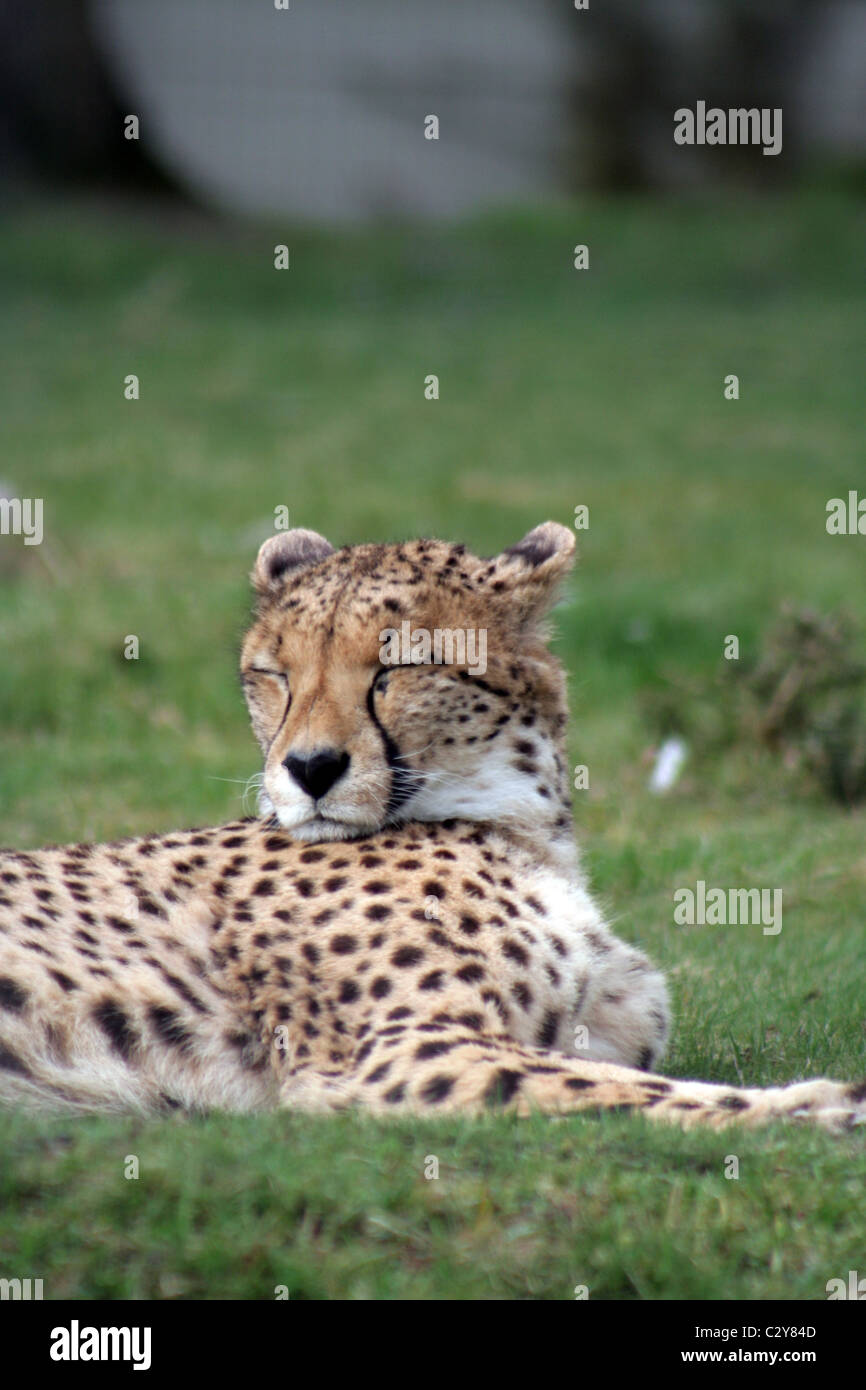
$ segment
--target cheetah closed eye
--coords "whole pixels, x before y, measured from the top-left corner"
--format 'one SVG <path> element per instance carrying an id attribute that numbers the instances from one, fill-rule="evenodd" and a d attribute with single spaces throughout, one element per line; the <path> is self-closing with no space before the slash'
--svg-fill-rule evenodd
<path id="1" fill-rule="evenodd" d="M 434 540 L 333 549 L 320 535 L 296 529 L 263 544 L 254 571 L 258 613 L 242 647 L 241 680 L 265 766 L 260 819 L 167 835 L 0 855 L 0 1101 L 82 1111 L 292 1107 L 326 1111 L 354 1105 L 382 1113 L 508 1108 L 560 1112 L 630 1107 L 685 1125 L 798 1118 L 837 1128 L 866 1120 L 866 1088 L 821 1080 L 757 1091 L 652 1076 L 666 1040 L 670 1018 L 664 980 L 643 955 L 612 936 L 588 893 L 574 846 L 564 739 L 567 715 L 563 671 L 545 646 L 544 620 L 575 551 L 572 532 L 549 521 L 491 560 Z"/>

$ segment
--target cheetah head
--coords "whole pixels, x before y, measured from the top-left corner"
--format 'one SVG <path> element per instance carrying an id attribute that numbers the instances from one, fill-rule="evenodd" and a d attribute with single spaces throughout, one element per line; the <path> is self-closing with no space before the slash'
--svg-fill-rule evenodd
<path id="1" fill-rule="evenodd" d="M 336 550 L 319 534 L 301 529 L 274 535 L 261 546 L 252 577 L 258 600 L 257 616 L 242 645 L 241 676 L 253 728 L 265 756 L 261 809 L 300 841 L 337 840 L 367 835 L 399 822 L 459 819 L 571 830 L 569 789 L 563 750 L 566 709 L 564 678 L 558 662 L 546 648 L 543 621 L 574 558 L 575 537 L 566 527 L 547 521 L 497 557 L 482 560 L 463 547 L 429 539 L 389 545 L 365 544 Z"/>

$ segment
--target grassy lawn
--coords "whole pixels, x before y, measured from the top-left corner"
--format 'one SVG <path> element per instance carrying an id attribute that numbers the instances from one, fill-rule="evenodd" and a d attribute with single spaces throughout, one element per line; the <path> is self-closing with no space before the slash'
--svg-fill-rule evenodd
<path id="1" fill-rule="evenodd" d="M 824 1073 L 856 1079 L 866 1073 L 866 812 L 846 812 L 753 745 L 695 753 L 674 793 L 661 800 L 647 793 L 645 696 L 672 676 L 701 682 L 719 669 L 724 636 L 736 633 L 747 656 L 786 598 L 827 611 L 843 604 L 866 626 L 866 539 L 825 534 L 825 502 L 865 483 L 862 448 L 864 312 L 856 297 L 866 233 L 865 206 L 831 196 L 718 206 L 591 202 L 444 231 L 328 235 L 269 228 L 236 236 L 63 204 L 7 216 L 0 243 L 5 312 L 0 323 L 0 479 L 18 495 L 44 498 L 45 545 L 20 549 L 0 573 L 0 841 L 20 847 L 215 821 L 237 816 L 256 757 L 234 671 L 248 609 L 247 571 L 278 505 L 337 543 L 435 533 L 493 553 L 547 517 L 569 523 L 578 503 L 591 508 L 579 573 L 558 615 L 557 647 L 571 674 L 573 762 L 589 765 L 590 789 L 577 794 L 576 822 L 593 882 L 620 934 L 646 948 L 670 976 L 678 1023 L 665 1071 L 753 1085 Z M 582 1283 L 594 1298 L 824 1298 L 826 1280 L 866 1266 L 866 1143 L 797 1130 L 715 1136 L 654 1131 L 637 1117 L 378 1123 L 280 1116 L 153 1121 L 5 1118 L 0 1137 L 0 1273 L 44 1278 L 46 1297 L 269 1298 L 280 1284 L 295 1298 L 566 1298 Z M 784 930 L 674 926 L 673 891 L 702 878 L 712 885 L 782 888 Z M 273 270 L 273 245 L 290 244 L 291 270 Z M 590 245 L 590 271 L 572 269 L 574 243 Z M 124 400 L 126 374 L 140 376 L 141 400 Z M 726 374 L 740 376 L 740 400 L 723 399 Z M 424 377 L 439 375 L 441 399 L 424 400 Z M 140 660 L 123 659 L 126 636 L 139 637 Z M 137 1182 L 122 1176 L 128 1154 L 141 1160 Z M 425 1156 L 439 1157 L 440 1178 L 424 1178 Z M 728 1154 L 739 1157 L 739 1180 L 723 1175 Z"/>

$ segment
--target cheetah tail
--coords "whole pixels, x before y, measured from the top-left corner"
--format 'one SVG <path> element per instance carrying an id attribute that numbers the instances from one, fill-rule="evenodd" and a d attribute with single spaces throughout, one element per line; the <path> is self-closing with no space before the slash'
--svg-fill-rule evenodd
<path id="1" fill-rule="evenodd" d="M 649 1118 L 687 1128 L 701 1126 L 719 1129 L 730 1123 L 758 1125 L 775 1120 L 807 1121 L 838 1132 L 866 1122 L 866 1083 L 851 1085 L 820 1079 L 774 1088 L 752 1089 L 666 1078 L 606 1062 L 584 1061 L 502 1040 L 451 1034 L 445 1024 L 438 1032 L 410 1030 L 399 1036 L 376 1036 L 365 1043 L 364 1063 L 342 1078 L 303 1071 L 282 1083 L 282 1104 L 310 1110 L 331 1110 L 356 1105 L 377 1113 L 480 1112 L 489 1109 L 507 1109 L 524 1115 L 536 1111 L 555 1113 L 632 1110 L 645 1112 Z"/>

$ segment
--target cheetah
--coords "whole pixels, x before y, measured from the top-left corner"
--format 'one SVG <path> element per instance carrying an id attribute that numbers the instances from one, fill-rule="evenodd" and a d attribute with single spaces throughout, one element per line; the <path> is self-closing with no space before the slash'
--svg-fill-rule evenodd
<path id="1" fill-rule="evenodd" d="M 590 895 L 574 841 L 565 745 L 567 710 L 563 671 L 547 647 L 546 617 L 574 557 L 574 535 L 549 521 L 492 559 L 437 540 L 334 548 L 307 529 L 273 535 L 260 549 L 253 573 L 257 611 L 241 652 L 241 683 L 264 762 L 260 815 L 212 828 L 0 855 L 0 1099 L 5 1104 L 87 1111 L 254 1111 L 281 1106 L 326 1113 L 353 1106 L 378 1114 L 481 1112 L 489 1108 L 558 1113 L 632 1109 L 685 1127 L 792 1118 L 841 1129 L 866 1121 L 866 1087 L 819 1080 L 762 1090 L 677 1080 L 654 1073 L 668 1036 L 670 1013 L 664 979 L 642 953 L 614 937 Z M 485 632 L 484 672 L 453 642 L 449 660 L 383 660 L 383 636 L 405 624 L 414 632 Z"/>

